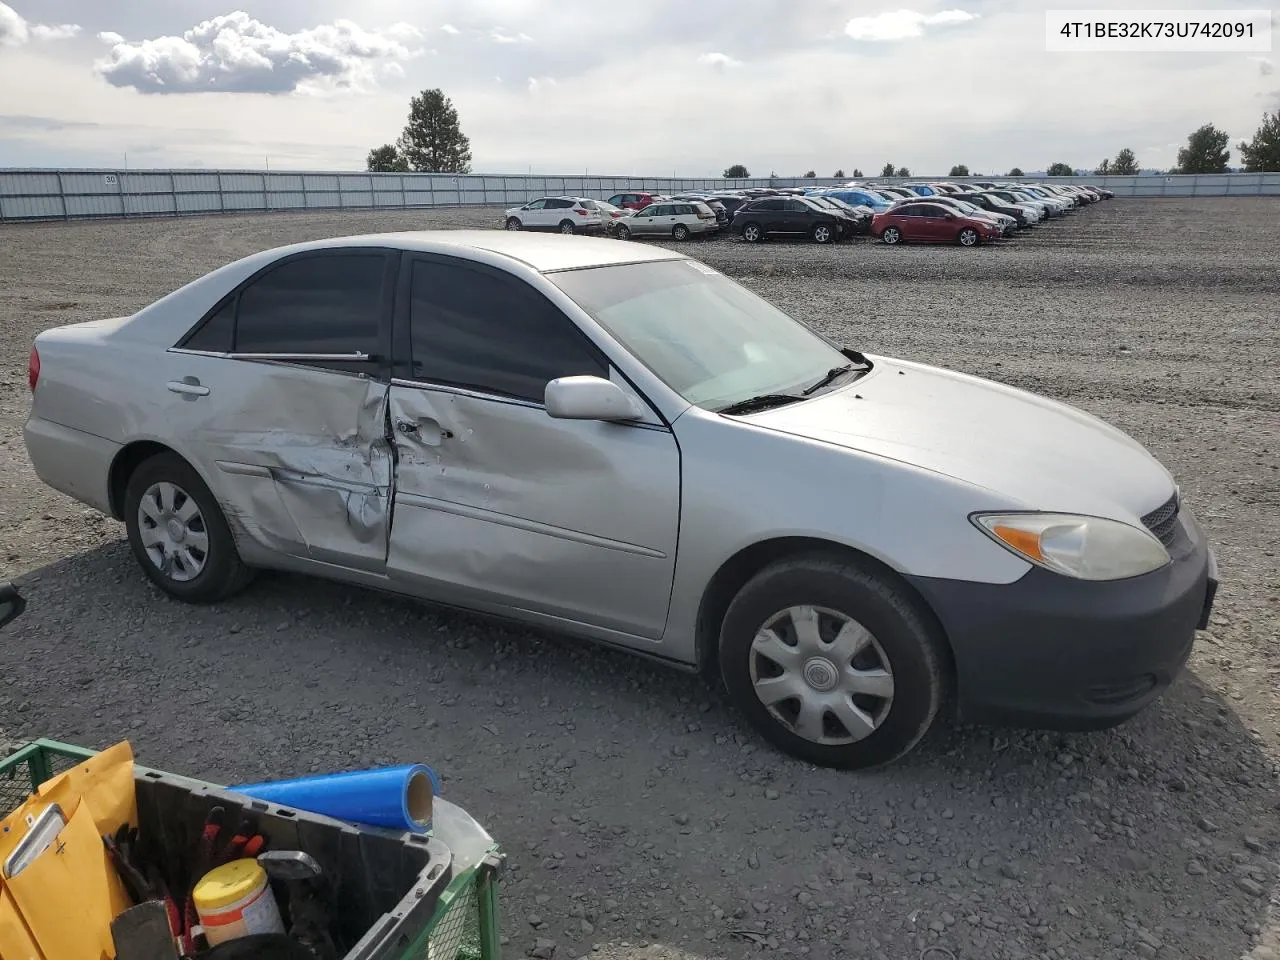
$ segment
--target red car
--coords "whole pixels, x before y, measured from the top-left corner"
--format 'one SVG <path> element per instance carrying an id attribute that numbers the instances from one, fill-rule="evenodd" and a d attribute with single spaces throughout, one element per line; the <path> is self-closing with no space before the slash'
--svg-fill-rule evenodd
<path id="1" fill-rule="evenodd" d="M 956 242 L 964 246 L 974 246 L 983 241 L 1000 239 L 1002 235 L 1000 227 L 992 222 L 968 217 L 961 213 L 938 204 L 921 203 L 908 205 L 874 215 L 871 232 L 885 243 L 892 245 L 907 241 L 944 242 Z"/>
<path id="2" fill-rule="evenodd" d="M 607 202 L 619 208 L 639 210 L 644 208 L 653 203 L 659 197 L 650 193 L 642 192 L 620 193 L 609 198 Z"/>

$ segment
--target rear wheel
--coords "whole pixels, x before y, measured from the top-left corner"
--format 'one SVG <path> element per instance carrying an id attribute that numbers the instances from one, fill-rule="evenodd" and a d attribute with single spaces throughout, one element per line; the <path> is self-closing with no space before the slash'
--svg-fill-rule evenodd
<path id="1" fill-rule="evenodd" d="M 820 223 L 814 225 L 811 231 L 811 236 L 814 242 L 822 244 L 831 243 L 836 238 L 835 230 L 830 224 Z"/>
<path id="2" fill-rule="evenodd" d="M 887 763 L 907 753 L 925 735 L 940 708 L 947 682 L 942 639 L 935 624 L 903 587 L 856 563 L 817 555 L 782 561 L 766 568 L 749 581 L 732 601 L 722 623 L 719 648 L 721 674 L 731 698 L 761 735 L 786 753 L 822 766 L 855 769 Z"/>
<path id="3" fill-rule="evenodd" d="M 902 241 L 902 235 L 900 229 L 896 227 L 891 226 L 885 228 L 882 232 L 880 238 L 882 242 L 888 245 L 896 245 Z"/>
<path id="4" fill-rule="evenodd" d="M 125 487 L 124 517 L 131 548 L 147 576 L 167 593 L 176 598 L 190 603 L 206 603 L 225 599 L 244 589 L 253 577 L 253 570 L 242 562 L 221 508 L 197 472 L 184 460 L 172 452 L 153 456 L 138 466 Z"/>
<path id="5" fill-rule="evenodd" d="M 960 245 L 967 247 L 972 247 L 979 243 L 980 238 L 977 230 L 970 227 L 966 227 L 960 231 L 957 238 Z"/>
<path id="6" fill-rule="evenodd" d="M 505 229 L 509 231 L 518 231 L 522 229 L 522 222 L 516 217 L 513 216 L 508 218 L 505 224 Z"/>
<path id="7" fill-rule="evenodd" d="M 690 235 L 689 228 L 683 224 L 678 224 L 673 228 L 672 235 L 676 241 L 684 241 L 688 239 Z"/>
<path id="8" fill-rule="evenodd" d="M 755 243 L 760 242 L 764 236 L 763 230 L 759 224 L 752 222 L 743 225 L 741 232 L 742 239 L 748 242 Z"/>
<path id="9" fill-rule="evenodd" d="M 567 219 L 560 222 L 558 229 L 561 234 L 574 234 L 576 230 L 574 223 Z"/>

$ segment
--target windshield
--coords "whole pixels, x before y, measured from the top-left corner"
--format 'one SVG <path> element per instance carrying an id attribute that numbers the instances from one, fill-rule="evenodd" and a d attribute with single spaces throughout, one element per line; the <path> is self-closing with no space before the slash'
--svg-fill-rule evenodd
<path id="1" fill-rule="evenodd" d="M 692 260 L 676 260 L 572 270 L 546 276 L 665 383 L 691 403 L 714 411 L 762 394 L 792 393 L 818 380 L 831 369 L 849 362 L 836 346 L 763 299 L 709 267 Z"/>

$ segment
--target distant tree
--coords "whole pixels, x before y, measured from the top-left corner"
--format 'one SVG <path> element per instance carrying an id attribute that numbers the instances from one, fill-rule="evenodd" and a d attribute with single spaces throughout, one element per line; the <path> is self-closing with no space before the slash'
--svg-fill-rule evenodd
<path id="1" fill-rule="evenodd" d="M 863 173 L 859 168 L 855 168 L 852 173 L 852 178 L 861 178 L 865 175 Z"/>
<path id="2" fill-rule="evenodd" d="M 1112 172 L 1111 160 L 1108 158 L 1102 161 L 1094 170 L 1095 175 L 1104 176 L 1110 175 Z"/>
<path id="3" fill-rule="evenodd" d="M 1213 124 L 1205 124 L 1188 136 L 1187 146 L 1179 150 L 1177 158 L 1177 171 L 1183 174 L 1207 174 L 1227 172 L 1230 153 L 1226 148 L 1229 141 L 1229 135 L 1224 131 L 1218 130 Z"/>
<path id="4" fill-rule="evenodd" d="M 1046 172 L 1048 176 L 1073 176 L 1075 172 L 1073 168 L 1068 164 L 1061 162 L 1055 162 L 1049 166 Z"/>
<path id="5" fill-rule="evenodd" d="M 952 167 L 949 172 L 949 176 L 954 177 L 967 177 L 971 175 L 968 167 L 963 164 L 959 164 Z"/>
<path id="6" fill-rule="evenodd" d="M 751 176 L 748 170 L 743 164 L 734 164 L 723 171 L 722 177 L 726 179 L 746 179 Z"/>
<path id="7" fill-rule="evenodd" d="M 808 179 L 813 179 L 817 177 L 816 171 L 810 170 L 804 174 L 803 178 Z"/>
<path id="8" fill-rule="evenodd" d="M 1139 164 L 1133 151 L 1126 147 L 1119 151 L 1111 168 L 1110 173 L 1114 175 L 1133 176 L 1139 173 Z"/>
<path id="9" fill-rule="evenodd" d="M 1019 167 L 1014 167 L 1008 172 L 1007 176 L 1014 177 L 1021 177 L 1025 176 L 1024 172 Z"/>
<path id="10" fill-rule="evenodd" d="M 882 169 L 880 176 L 885 177 L 891 177 L 895 176 L 896 172 L 894 165 L 891 163 L 886 163 Z"/>
<path id="11" fill-rule="evenodd" d="M 1241 142 L 1238 146 L 1245 172 L 1269 172 L 1280 171 L 1280 107 L 1273 114 L 1263 113 L 1263 121 L 1250 142 Z"/>
<path id="12" fill-rule="evenodd" d="M 837 169 L 833 175 L 833 179 L 841 179 L 845 178 L 845 174 L 843 169 Z"/>
<path id="13" fill-rule="evenodd" d="M 408 172 L 410 168 L 407 159 L 401 155 L 394 144 L 386 144 L 370 151 L 367 158 L 367 171 L 372 172 Z"/>
<path id="14" fill-rule="evenodd" d="M 896 173 L 897 177 L 907 177 L 911 176 L 909 169 L 904 166 L 903 167 L 899 167 Z"/>
<path id="15" fill-rule="evenodd" d="M 462 133 L 457 112 L 450 99 L 439 89 L 428 89 L 411 99 L 408 122 L 398 142 L 398 150 L 414 171 L 469 174 L 472 158 L 468 138 Z"/>

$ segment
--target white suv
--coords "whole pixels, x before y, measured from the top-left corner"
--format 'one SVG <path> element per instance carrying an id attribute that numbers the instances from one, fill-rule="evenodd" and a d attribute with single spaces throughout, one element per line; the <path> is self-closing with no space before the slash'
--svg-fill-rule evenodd
<path id="1" fill-rule="evenodd" d="M 571 197 L 545 197 L 531 201 L 523 206 L 509 209 L 505 213 L 504 227 L 508 230 L 556 230 L 561 233 L 568 234 L 599 231 L 603 230 L 603 222 L 599 208 L 594 200 Z"/>

